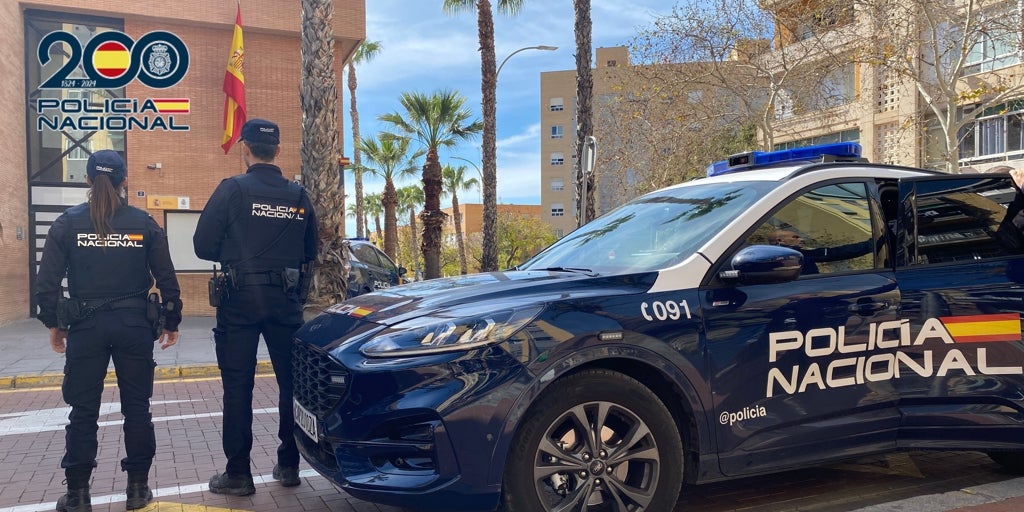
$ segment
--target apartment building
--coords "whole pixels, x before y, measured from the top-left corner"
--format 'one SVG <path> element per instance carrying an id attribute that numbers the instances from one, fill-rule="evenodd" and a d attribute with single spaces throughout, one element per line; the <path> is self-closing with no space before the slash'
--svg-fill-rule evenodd
<path id="1" fill-rule="evenodd" d="M 891 2 L 882 13 L 862 3 L 843 3 L 832 0 L 776 0 L 763 4 L 781 21 L 774 42 L 775 52 L 783 52 L 815 40 L 829 40 L 831 55 L 849 55 L 846 63 L 832 68 L 832 80 L 821 83 L 844 100 L 824 108 L 802 105 L 776 110 L 777 148 L 841 141 L 859 141 L 870 160 L 958 172 L 995 172 L 1024 167 L 1024 88 L 1020 26 L 1022 4 L 1016 0 L 958 0 L 951 11 L 948 2 L 918 0 L 899 5 Z M 896 48 L 887 64 L 865 47 Z M 893 27 L 900 27 L 899 37 L 912 42 L 905 47 L 900 47 Z M 948 133 L 955 151 L 948 150 L 945 140 Z M 940 121 L 952 127 L 943 131 Z M 896 59 L 906 53 L 911 59 Z"/>
<path id="2" fill-rule="evenodd" d="M 184 0 L 171 4 L 148 1 L 110 0 L 0 1 L 0 40 L 8 50 L 0 54 L 2 67 L 0 109 L 8 114 L 0 134 L 8 144 L 0 184 L 9 194 L 0 206 L 0 308 L 0 325 L 35 315 L 32 285 L 49 224 L 68 207 L 85 201 L 87 188 L 82 170 L 90 153 L 104 148 L 122 152 L 128 165 L 129 204 L 147 210 L 168 232 L 187 315 L 212 314 L 205 292 L 211 266 L 193 255 L 191 237 L 195 222 L 216 185 L 224 178 L 245 171 L 237 145 L 226 155 L 221 147 L 225 96 L 222 87 L 236 16 L 236 3 Z M 242 4 L 247 115 L 275 120 L 282 129 L 281 167 L 288 172 L 300 172 L 301 115 L 297 84 L 300 80 L 300 0 L 248 0 Z M 335 64 L 341 84 L 342 65 L 365 37 L 365 0 L 335 0 L 334 7 Z M 127 71 L 104 69 L 94 55 L 111 49 L 89 41 L 112 42 L 114 61 L 127 66 Z M 102 76 L 120 76 L 126 80 L 90 81 L 82 66 L 90 66 Z M 153 32 L 170 33 L 155 40 L 143 39 Z"/>

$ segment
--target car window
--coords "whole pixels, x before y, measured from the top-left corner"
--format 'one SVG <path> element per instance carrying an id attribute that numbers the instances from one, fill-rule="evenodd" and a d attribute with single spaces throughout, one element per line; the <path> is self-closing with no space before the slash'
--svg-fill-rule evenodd
<path id="1" fill-rule="evenodd" d="M 1016 191 L 1008 177 L 1000 177 L 918 180 L 900 186 L 904 207 L 905 223 L 916 228 L 916 233 L 912 230 L 904 237 L 909 264 L 914 265 L 960 262 L 970 262 L 1019 254 L 1019 238 L 1012 225 L 999 228 L 1007 214 L 1007 206 L 1014 198 Z"/>
<path id="2" fill-rule="evenodd" d="M 373 246 L 362 244 L 353 244 L 352 249 L 355 256 L 360 262 L 377 267 L 381 266 L 379 259 Z"/>
<path id="3" fill-rule="evenodd" d="M 858 182 L 826 185 L 806 192 L 792 199 L 772 215 L 747 238 L 747 245 L 764 244 L 787 246 L 802 252 L 804 261 L 801 276 L 871 269 L 875 267 L 872 237 L 872 224 L 866 184 Z"/>
<path id="4" fill-rule="evenodd" d="M 397 267 L 387 255 L 383 252 L 378 249 L 374 248 L 375 253 L 378 258 L 380 267 L 391 273 L 397 274 Z"/>

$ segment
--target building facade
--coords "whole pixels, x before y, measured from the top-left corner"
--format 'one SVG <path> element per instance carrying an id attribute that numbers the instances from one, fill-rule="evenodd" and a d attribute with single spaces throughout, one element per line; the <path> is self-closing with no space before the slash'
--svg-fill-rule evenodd
<path id="1" fill-rule="evenodd" d="M 65 208 L 85 201 L 87 188 L 82 171 L 89 154 L 102 148 L 120 151 L 128 164 L 128 204 L 147 210 L 168 232 L 187 315 L 211 314 L 205 291 L 212 264 L 196 259 L 190 244 L 195 222 L 214 188 L 222 179 L 245 171 L 237 144 L 227 155 L 221 147 L 225 96 L 222 87 L 231 46 L 237 5 L 231 3 L 183 0 L 172 5 L 153 1 L 103 0 L 48 0 L 44 2 L 4 0 L 0 3 L 0 38 L 10 50 L 0 55 L 4 72 L 0 84 L 7 93 L 0 98 L 0 109 L 8 113 L 9 122 L 0 127 L 0 133 L 10 144 L 6 164 L 0 171 L 0 183 L 10 196 L 0 204 L 0 286 L 7 292 L 0 296 L 0 325 L 35 315 L 32 287 L 48 226 Z M 301 109 L 299 104 L 301 3 L 297 0 L 251 0 L 241 3 L 244 40 L 244 72 L 248 116 L 272 119 L 282 130 L 280 165 L 288 178 L 300 175 Z M 338 85 L 342 84 L 342 66 L 365 37 L 365 0 L 336 0 L 334 5 L 335 63 Z M 338 116 L 344 115 L 339 101 Z"/>

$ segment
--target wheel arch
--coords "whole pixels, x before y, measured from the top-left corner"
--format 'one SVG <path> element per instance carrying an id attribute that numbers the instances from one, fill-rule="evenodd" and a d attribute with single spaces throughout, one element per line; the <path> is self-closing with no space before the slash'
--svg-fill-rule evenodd
<path id="1" fill-rule="evenodd" d="M 507 415 L 502 430 L 502 434 L 492 454 L 489 479 L 491 483 L 500 485 L 510 446 L 521 426 L 540 396 L 555 389 L 560 380 L 587 370 L 602 369 L 616 372 L 634 379 L 652 391 L 667 408 L 679 430 L 684 452 L 684 482 L 692 483 L 698 480 L 700 454 L 710 447 L 710 437 L 705 414 L 698 411 L 701 406 L 700 394 L 685 375 L 658 354 L 633 346 L 623 348 L 622 352 L 615 355 L 611 347 L 597 347 L 587 352 L 574 352 L 565 359 L 571 363 L 549 365 L 546 372 L 534 380 L 527 392 L 520 396 Z"/>

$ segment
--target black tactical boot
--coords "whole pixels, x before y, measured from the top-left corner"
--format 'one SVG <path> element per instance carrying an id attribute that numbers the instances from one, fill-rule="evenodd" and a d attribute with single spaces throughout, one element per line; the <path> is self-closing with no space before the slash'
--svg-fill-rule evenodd
<path id="1" fill-rule="evenodd" d="M 58 499 L 56 506 L 56 510 L 60 512 L 91 512 L 92 510 L 89 492 L 89 481 L 91 474 L 91 468 L 67 468 L 65 471 L 67 487 L 67 493 Z"/>
<path id="2" fill-rule="evenodd" d="M 152 501 L 153 495 L 148 485 L 148 472 L 128 472 L 128 483 L 126 491 L 126 509 L 133 510 L 143 508 Z"/>

